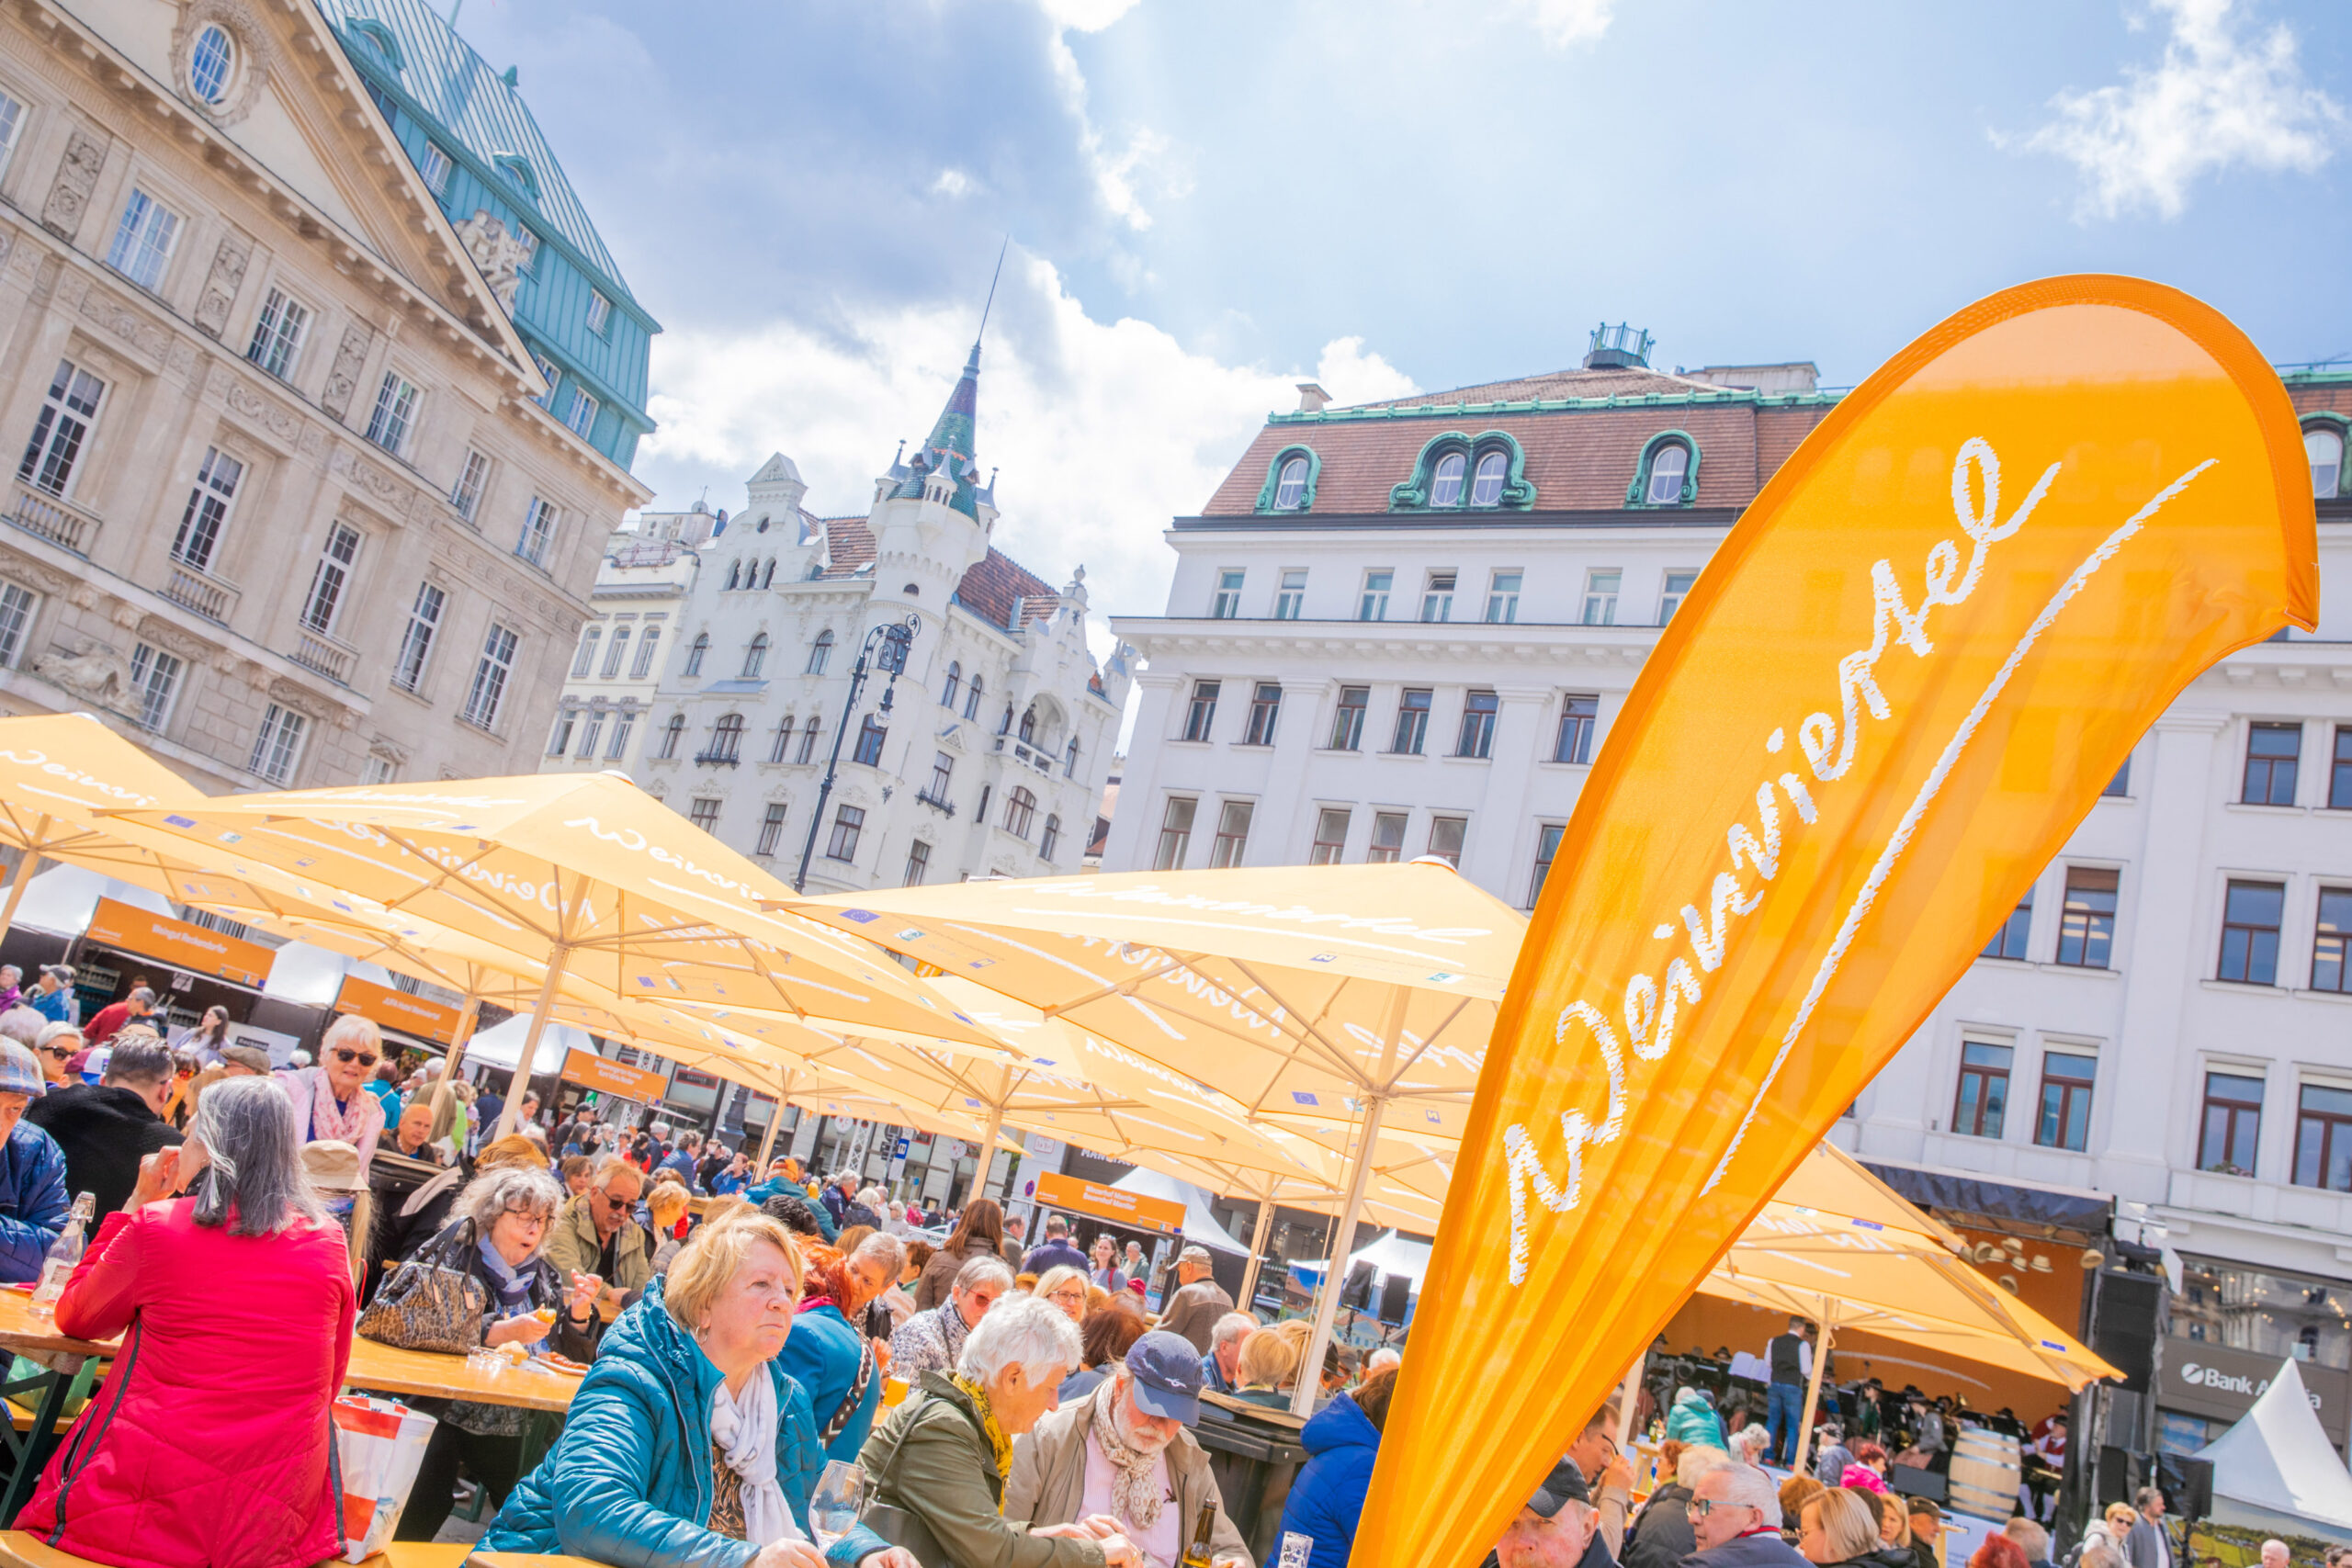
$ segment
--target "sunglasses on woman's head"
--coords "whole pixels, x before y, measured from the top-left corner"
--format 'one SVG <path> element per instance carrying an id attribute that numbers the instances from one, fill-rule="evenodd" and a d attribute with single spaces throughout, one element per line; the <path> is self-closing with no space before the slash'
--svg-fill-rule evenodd
<path id="1" fill-rule="evenodd" d="M 372 1066 L 378 1064 L 380 1058 L 376 1055 L 365 1053 L 347 1048 L 337 1048 L 334 1054 L 339 1061 L 347 1064 L 356 1062 L 365 1066 Z"/>

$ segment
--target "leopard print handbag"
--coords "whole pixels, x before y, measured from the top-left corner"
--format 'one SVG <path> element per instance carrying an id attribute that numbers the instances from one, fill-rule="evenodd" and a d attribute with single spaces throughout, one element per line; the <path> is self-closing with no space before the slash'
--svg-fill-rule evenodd
<path id="1" fill-rule="evenodd" d="M 487 1289 L 461 1267 L 452 1267 L 452 1258 L 462 1258 L 473 1246 L 469 1224 L 442 1249 L 429 1249 L 403 1262 L 380 1289 L 356 1325 L 356 1334 L 401 1348 L 463 1355 L 481 1346 Z"/>

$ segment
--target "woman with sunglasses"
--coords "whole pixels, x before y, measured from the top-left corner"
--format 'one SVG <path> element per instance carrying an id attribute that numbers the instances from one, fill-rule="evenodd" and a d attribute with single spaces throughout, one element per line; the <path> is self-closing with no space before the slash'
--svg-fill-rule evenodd
<path id="1" fill-rule="evenodd" d="M 326 1030 L 320 1044 L 320 1064 L 276 1076 L 291 1106 L 298 1144 L 323 1138 L 350 1143 L 357 1148 L 363 1169 L 371 1161 L 386 1121 L 381 1100 L 365 1088 L 383 1056 L 379 1032 L 374 1022 L 353 1013 L 338 1017 Z"/>

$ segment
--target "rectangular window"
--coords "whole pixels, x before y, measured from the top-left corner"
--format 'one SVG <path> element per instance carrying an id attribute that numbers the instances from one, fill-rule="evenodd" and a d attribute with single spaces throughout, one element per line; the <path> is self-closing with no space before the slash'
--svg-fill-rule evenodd
<path id="1" fill-rule="evenodd" d="M 138 722 L 147 730 L 160 732 L 167 723 L 185 665 L 179 658 L 159 650 L 142 642 L 135 645 L 130 669 L 132 693 L 139 705 Z"/>
<path id="2" fill-rule="evenodd" d="M 1457 578 L 1456 572 L 1431 572 L 1427 579 L 1419 619 L 1426 623 L 1442 623 L 1450 621 Z"/>
<path id="3" fill-rule="evenodd" d="M 910 843 L 902 886 L 911 886 L 922 885 L 926 875 L 931 846 L 923 840 L 916 840 Z"/>
<path id="4" fill-rule="evenodd" d="M 1304 569 L 1283 571 L 1275 604 L 1275 619 L 1297 621 L 1302 615 L 1304 593 L 1307 573 Z"/>
<path id="5" fill-rule="evenodd" d="M 2301 725 L 2298 723 L 2256 723 L 2250 726 L 2242 799 L 2245 804 L 2292 806 L 2295 801 Z"/>
<path id="6" fill-rule="evenodd" d="M 2319 893 L 2310 988 L 2341 993 L 2352 990 L 2352 888 L 2322 888 Z"/>
<path id="7" fill-rule="evenodd" d="M 274 287 L 268 290 L 248 351 L 247 359 L 269 374 L 284 380 L 291 378 L 300 345 L 311 319 L 311 310 Z"/>
<path id="8" fill-rule="evenodd" d="M 1394 754 L 1422 754 L 1433 693 L 1429 689 L 1407 689 L 1401 693 L 1390 750 Z"/>
<path id="9" fill-rule="evenodd" d="M 928 799 L 942 806 L 948 802 L 954 766 L 954 758 L 946 752 L 934 752 L 934 762 L 927 795 Z"/>
<path id="10" fill-rule="evenodd" d="M 19 479 L 56 496 L 67 493 L 105 390 L 105 383 L 68 360 L 61 360 L 47 393 L 19 468 Z"/>
<path id="11" fill-rule="evenodd" d="M 429 582 L 422 582 L 414 598 L 396 658 L 393 678 L 396 684 L 412 693 L 418 690 L 429 659 L 447 601 L 446 591 Z"/>
<path id="12" fill-rule="evenodd" d="M 1273 742 L 1282 697 L 1282 686 L 1273 682 L 1258 682 L 1254 688 L 1243 744 L 1254 746 L 1271 746 Z"/>
<path id="13" fill-rule="evenodd" d="M 390 453 L 401 454 L 410 432 L 420 396 L 415 386 L 396 372 L 387 371 L 383 378 L 365 434 L 366 439 Z"/>
<path id="14" fill-rule="evenodd" d="M 552 757 L 562 757 L 568 752 L 577 722 L 576 709 L 566 707 L 560 709 L 551 730 L 546 755 Z"/>
<path id="15" fill-rule="evenodd" d="M 514 226 L 514 235 L 523 250 L 523 255 L 518 270 L 528 273 L 535 269 L 537 254 L 540 244 L 539 236 L 530 229 L 518 223 Z"/>
<path id="16" fill-rule="evenodd" d="M 1210 739 L 1213 728 L 1214 716 L 1221 683 L 1215 681 L 1196 681 L 1189 705 L 1182 738 L 1185 741 L 1204 742 Z"/>
<path id="17" fill-rule="evenodd" d="M 535 350 L 531 353 L 534 364 L 546 384 L 547 389 L 536 401 L 544 409 L 552 410 L 561 374 L 553 362 Z"/>
<path id="18" fill-rule="evenodd" d="M 606 760 L 618 760 L 624 756 L 632 735 L 635 714 L 624 709 L 617 717 L 611 740 L 605 753 Z"/>
<path id="19" fill-rule="evenodd" d="M 2285 889 L 2282 884 L 2233 881 L 2227 883 L 2221 950 L 2217 972 L 2218 979 L 2266 986 L 2276 984 L 2278 953 Z"/>
<path id="20" fill-rule="evenodd" d="M 1589 570 L 1581 617 L 1582 623 L 1589 626 L 1612 626 L 1616 624 L 1618 600 L 1623 574 L 1621 569 L 1595 570 Z"/>
<path id="21" fill-rule="evenodd" d="M 2127 797 L 2129 793 L 2131 760 L 2128 755 L 2118 771 L 2102 791 L 2102 795 L 2108 797 Z"/>
<path id="22" fill-rule="evenodd" d="M 1495 571 L 1490 580 L 1490 588 L 1487 600 L 1484 619 L 1488 624 L 1515 624 L 1523 578 L 1522 571 Z"/>
<path id="23" fill-rule="evenodd" d="M 444 196 L 453 165 L 452 161 L 447 152 L 436 144 L 428 141 L 420 166 L 420 173 L 429 190 L 437 197 Z"/>
<path id="24" fill-rule="evenodd" d="M 1366 572 L 1360 601 L 1358 620 L 1369 622 L 1385 621 L 1387 616 L 1387 606 L 1394 581 L 1394 570 L 1379 570 Z"/>
<path id="25" fill-rule="evenodd" d="M 595 756 L 605 720 L 605 714 L 600 710 L 591 709 L 582 727 L 577 755 L 581 760 L 589 760 Z"/>
<path id="26" fill-rule="evenodd" d="M 1366 863 L 1393 863 L 1400 860 L 1408 822 L 1408 814 L 1401 812 L 1375 813 L 1366 859 Z"/>
<path id="27" fill-rule="evenodd" d="M 632 628 L 628 624 L 620 624 L 614 628 L 599 676 L 603 680 L 610 681 L 616 677 L 623 664 Z"/>
<path id="28" fill-rule="evenodd" d="M 584 438 L 592 436 L 600 405 L 599 400 L 575 385 L 566 421 L 567 426 L 576 434 Z"/>
<path id="29" fill-rule="evenodd" d="M 1310 852 L 1310 864 L 1317 865 L 1338 863 L 1341 861 L 1351 814 L 1349 807 L 1324 807 L 1318 811 L 1314 841 Z"/>
<path id="30" fill-rule="evenodd" d="M 394 765 L 390 759 L 380 755 L 371 754 L 363 764 L 360 780 L 362 785 L 375 785 L 393 782 Z"/>
<path id="31" fill-rule="evenodd" d="M 2023 960 L 2027 957 L 2033 893 L 2030 886 L 1988 942 L 1980 957 Z"/>
<path id="32" fill-rule="evenodd" d="M 2204 1171 L 2247 1176 L 2255 1173 L 2265 1083 L 2261 1077 L 2210 1070 L 2205 1076 L 2197 1168 Z"/>
<path id="33" fill-rule="evenodd" d="M 612 307 L 612 301 L 598 290 L 592 290 L 591 299 L 587 309 L 586 319 L 587 329 L 594 333 L 604 336 L 609 327 Z"/>
<path id="34" fill-rule="evenodd" d="M 1952 1122 L 1954 1133 L 1995 1139 L 2001 1138 L 2013 1050 L 2011 1046 L 1965 1040 Z"/>
<path id="35" fill-rule="evenodd" d="M 1455 755 L 1465 758 L 1487 759 L 1490 757 L 1498 708 L 1498 694 L 1490 691 L 1472 691 L 1466 694 Z"/>
<path id="36" fill-rule="evenodd" d="M 249 761 L 249 771 L 270 784 L 283 786 L 289 783 L 298 765 L 308 722 L 305 716 L 274 703 L 267 705 Z"/>
<path id="37" fill-rule="evenodd" d="M 1210 866 L 1214 869 L 1234 867 L 1242 863 L 1254 807 L 1253 802 L 1228 800 L 1222 803 L 1216 833 L 1213 840 Z"/>
<path id="38" fill-rule="evenodd" d="M 854 750 L 853 761 L 858 764 L 879 767 L 888 729 L 876 722 L 872 714 L 862 716 L 860 730 Z"/>
<path id="39" fill-rule="evenodd" d="M 469 449 L 450 494 L 451 505 L 468 522 L 474 521 L 489 478 L 490 461 L 486 455 L 476 449 Z"/>
<path id="40" fill-rule="evenodd" d="M 1536 907 L 1565 833 L 1565 824 L 1545 823 L 1538 825 L 1538 836 L 1533 870 L 1524 907 L 1532 910 Z"/>
<path id="41" fill-rule="evenodd" d="M 242 479 L 243 464 L 213 447 L 208 447 L 171 548 L 172 558 L 200 571 L 209 571 L 221 532 Z"/>
<path id="42" fill-rule="evenodd" d="M 177 216 L 143 190 L 134 186 L 122 212 L 106 259 L 107 265 L 144 289 L 157 292 L 174 248 L 181 222 Z"/>
<path id="43" fill-rule="evenodd" d="M 1665 574 L 1657 624 L 1664 626 L 1669 623 L 1694 585 L 1698 573 L 1694 570 L 1670 570 Z"/>
<path id="44" fill-rule="evenodd" d="M 515 555 L 534 565 L 543 565 L 556 528 L 559 515 L 556 506 L 537 495 L 531 497 L 514 550 Z"/>
<path id="45" fill-rule="evenodd" d="M 0 669 L 15 668 L 25 646 L 26 633 L 38 601 L 29 590 L 12 582 L 0 582 Z"/>
<path id="46" fill-rule="evenodd" d="M 2294 1185 L 2352 1192 L 2352 1089 L 2307 1083 L 2301 1087 L 2293 1174 Z"/>
<path id="47" fill-rule="evenodd" d="M 1235 618 L 1238 616 L 1242 591 L 1246 574 L 1241 569 L 1227 569 L 1219 570 L 1216 592 L 1214 596 L 1210 614 L 1212 618 Z"/>
<path id="48" fill-rule="evenodd" d="M 0 93 L 0 172 L 4 172 L 12 159 L 24 120 L 23 106 L 11 96 Z"/>
<path id="49" fill-rule="evenodd" d="M 1570 695 L 1564 696 L 1553 761 L 1584 765 L 1589 764 L 1597 720 L 1598 696 Z"/>
<path id="50" fill-rule="evenodd" d="M 829 859 L 852 863 L 856 855 L 865 814 L 862 808 L 842 805 L 837 810 L 836 817 L 830 835 L 826 852 Z"/>
<path id="51" fill-rule="evenodd" d="M 1189 841 L 1198 803 L 1194 798 L 1172 796 L 1167 800 L 1155 855 L 1154 870 L 1164 871 L 1183 868 L 1188 854 Z"/>
<path id="52" fill-rule="evenodd" d="M 2041 1101 L 2034 1139 L 2037 1145 L 2076 1152 L 2085 1151 L 2097 1062 L 2095 1055 L 2046 1050 L 2042 1061 Z"/>
<path id="53" fill-rule="evenodd" d="M 314 568 L 313 577 L 300 617 L 301 626 L 319 634 L 331 634 L 345 595 L 361 541 L 359 532 L 345 523 L 332 524 L 324 549 Z"/>
<path id="54" fill-rule="evenodd" d="M 662 636 L 662 626 L 649 624 L 645 628 L 639 641 L 638 653 L 630 671 L 631 680 L 642 680 L 648 678 L 653 667 Z"/>
<path id="55" fill-rule="evenodd" d="M 495 728 L 520 638 L 515 632 L 493 622 L 486 636 L 484 647 L 463 710 L 464 719 L 486 730 Z"/>
<path id="56" fill-rule="evenodd" d="M 2071 866 L 2067 872 L 2060 932 L 2055 957 L 2057 963 L 2094 968 L 2109 968 L 2120 877 L 2115 870 Z"/>
<path id="57" fill-rule="evenodd" d="M 1434 817 L 1431 820 L 1426 854 L 1445 860 L 1458 869 L 1466 830 L 1466 818 L 1456 817 Z"/>
<path id="58" fill-rule="evenodd" d="M 721 800 L 710 797 L 696 797 L 691 800 L 689 815 L 690 824 L 707 833 L 715 834 L 721 808 Z"/>
<path id="59" fill-rule="evenodd" d="M 1343 686 L 1340 692 L 1329 745 L 1330 750 L 1352 751 L 1360 750 L 1364 721 L 1368 708 L 1369 688 L 1365 686 Z"/>
<path id="60" fill-rule="evenodd" d="M 2337 727 L 2334 733 L 2328 805 L 2332 809 L 2352 809 L 2352 726 Z"/>

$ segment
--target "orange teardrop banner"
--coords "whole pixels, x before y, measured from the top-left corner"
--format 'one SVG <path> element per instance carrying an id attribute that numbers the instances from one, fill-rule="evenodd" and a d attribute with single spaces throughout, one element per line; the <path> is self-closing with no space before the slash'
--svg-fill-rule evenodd
<path id="1" fill-rule="evenodd" d="M 1494 1033 L 1351 1558 L 1356 1568 L 1446 1568 L 1477 1562 L 1626 1369 L 1840 1111 L 1913 1032 L 2079 822 L 2154 718 L 2203 669 L 2290 623 L 2312 629 L 2317 606 L 2314 510 L 2298 425 L 2278 377 L 2228 320 L 2178 291 L 2132 278 L 2075 276 L 2007 290 L 1938 325 L 1855 390 L 1805 440 L 1736 525 L 1641 672 L 1568 826 Z"/>

